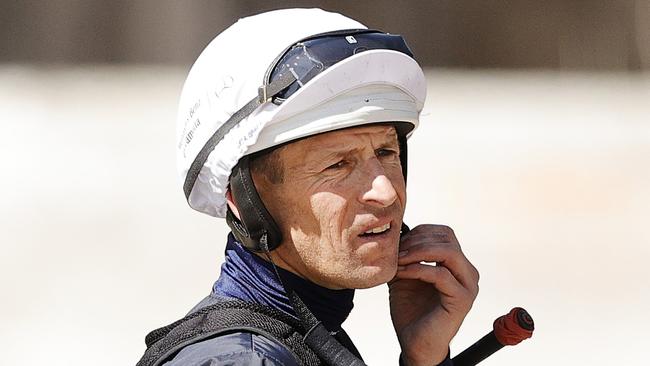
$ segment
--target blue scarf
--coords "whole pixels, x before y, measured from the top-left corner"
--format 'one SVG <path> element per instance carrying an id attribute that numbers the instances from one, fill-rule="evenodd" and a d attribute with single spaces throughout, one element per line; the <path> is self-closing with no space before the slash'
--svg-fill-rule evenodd
<path id="1" fill-rule="evenodd" d="M 235 298 L 268 306 L 279 310 L 298 320 L 289 300 L 270 263 L 247 250 L 229 233 L 225 254 L 225 261 L 222 266 L 219 279 L 215 282 L 212 292 L 216 295 Z M 319 321 L 320 320 L 328 331 L 338 331 L 352 309 L 354 293 L 354 289 L 333 290 L 319 286 L 290 272 L 278 267 L 278 271 L 285 285 L 293 289 Z"/>

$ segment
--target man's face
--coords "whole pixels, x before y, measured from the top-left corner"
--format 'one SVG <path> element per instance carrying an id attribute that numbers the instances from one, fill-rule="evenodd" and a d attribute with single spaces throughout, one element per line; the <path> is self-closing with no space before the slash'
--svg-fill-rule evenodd
<path id="1" fill-rule="evenodd" d="M 397 135 L 393 126 L 375 125 L 348 129 L 321 134 L 286 145 L 278 152 L 284 178 L 281 183 L 271 183 L 261 174 L 254 174 L 253 178 L 263 201 L 282 230 L 283 244 L 272 253 L 275 263 L 322 286 L 330 288 L 367 288 L 389 281 L 396 273 L 399 236 L 406 200 L 405 185 L 401 167 Z"/>

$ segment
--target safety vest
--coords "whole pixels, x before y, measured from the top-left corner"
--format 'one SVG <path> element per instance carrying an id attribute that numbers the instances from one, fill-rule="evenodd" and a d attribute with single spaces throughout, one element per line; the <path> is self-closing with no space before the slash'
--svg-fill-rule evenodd
<path id="1" fill-rule="evenodd" d="M 261 335 L 270 339 L 278 341 L 290 351 L 302 365 L 309 366 L 321 365 L 320 359 L 307 345 L 303 339 L 304 335 L 299 332 L 300 326 L 296 321 L 280 311 L 263 305 L 251 303 L 236 299 L 230 299 L 221 301 L 200 309 L 171 324 L 152 331 L 145 338 L 147 349 L 136 366 L 158 366 L 169 360 L 184 347 L 216 336 L 237 332 L 247 332 Z"/>

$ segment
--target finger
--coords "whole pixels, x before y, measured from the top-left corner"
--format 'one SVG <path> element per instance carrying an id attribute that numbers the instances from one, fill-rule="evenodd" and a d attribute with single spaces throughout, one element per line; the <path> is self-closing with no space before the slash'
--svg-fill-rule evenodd
<path id="1" fill-rule="evenodd" d="M 432 284 L 443 295 L 454 298 L 466 295 L 467 291 L 457 279 L 452 274 L 447 268 L 417 263 L 399 267 L 395 278 L 402 279 L 406 279 L 417 280 Z"/>
<path id="2" fill-rule="evenodd" d="M 456 278 L 461 282 L 463 286 L 473 292 L 478 292 L 478 286 L 479 274 L 477 270 L 458 248 L 452 244 L 448 243 L 424 243 L 412 247 L 406 251 L 401 251 L 398 260 L 398 265 L 402 266 L 414 263 L 427 262 L 435 262 L 439 266 L 446 267 L 452 274 Z"/>
<path id="3" fill-rule="evenodd" d="M 408 234 L 415 237 L 422 235 L 438 242 L 458 242 L 454 232 L 450 227 L 445 225 L 429 224 L 422 224 L 424 225 L 419 225 L 412 229 Z"/>
<path id="4" fill-rule="evenodd" d="M 400 250 L 406 250 L 413 246 L 423 243 L 452 243 L 460 249 L 460 245 L 453 232 L 450 227 L 439 225 L 419 225 L 412 231 L 402 237 L 400 241 Z"/>

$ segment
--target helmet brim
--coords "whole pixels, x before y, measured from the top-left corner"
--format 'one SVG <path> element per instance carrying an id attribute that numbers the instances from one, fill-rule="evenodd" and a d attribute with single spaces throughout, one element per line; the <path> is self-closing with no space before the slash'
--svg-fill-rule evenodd
<path id="1" fill-rule="evenodd" d="M 254 145 L 250 146 L 247 153 L 259 151 L 303 137 L 345 128 L 380 122 L 403 122 L 413 124 L 413 129 L 418 125 L 419 113 L 423 107 L 426 96 L 426 82 L 422 69 L 413 58 L 399 52 L 388 50 L 370 50 L 352 56 L 334 65 L 312 79 L 279 106 L 268 102 L 259 108 L 250 118 L 256 118 L 256 114 L 266 120 L 264 127 Z"/>

